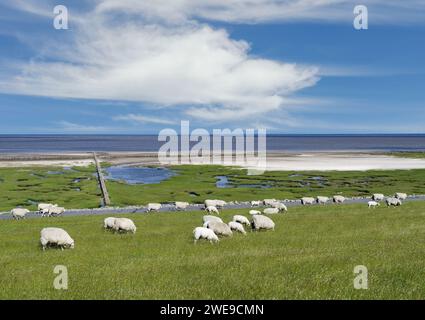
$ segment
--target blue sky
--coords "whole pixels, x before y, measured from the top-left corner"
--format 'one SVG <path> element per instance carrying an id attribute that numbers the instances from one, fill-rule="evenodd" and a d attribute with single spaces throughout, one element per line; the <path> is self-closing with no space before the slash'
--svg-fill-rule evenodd
<path id="1" fill-rule="evenodd" d="M 69 11 L 69 30 L 57 30 L 52 27 L 54 1 L 17 1 L 13 4 L 0 4 L 0 134 L 33 133 L 156 133 L 165 128 L 178 128 L 181 120 L 190 120 L 192 128 L 245 128 L 266 127 L 270 133 L 425 133 L 425 5 L 418 1 L 405 1 L 402 9 L 390 1 L 362 2 L 369 7 L 369 30 L 353 29 L 353 1 L 323 1 L 319 6 L 310 1 L 298 1 L 304 6 L 286 7 L 289 1 L 259 0 L 257 9 L 239 0 L 237 10 L 232 5 L 233 0 L 223 2 L 216 8 L 207 3 L 199 7 L 196 1 L 181 1 L 170 7 L 161 1 L 100 0 L 96 1 L 63 1 Z"/>

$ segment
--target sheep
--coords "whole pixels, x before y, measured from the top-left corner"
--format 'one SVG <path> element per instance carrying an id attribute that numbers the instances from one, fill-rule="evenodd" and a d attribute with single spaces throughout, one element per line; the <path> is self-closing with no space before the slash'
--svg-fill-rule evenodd
<path id="1" fill-rule="evenodd" d="M 51 207 L 55 207 L 59 206 L 57 204 L 43 203 L 39 203 L 38 206 L 38 211 L 40 214 L 44 214 L 47 213 L 49 208 Z"/>
<path id="2" fill-rule="evenodd" d="M 407 198 L 407 194 L 405 193 L 396 193 L 394 197 L 400 200 L 406 200 Z"/>
<path id="3" fill-rule="evenodd" d="M 263 213 L 266 214 L 275 214 L 279 213 L 280 210 L 277 208 L 268 208 L 264 209 Z"/>
<path id="4" fill-rule="evenodd" d="M 372 196 L 372 200 L 380 202 L 378 201 L 380 201 L 384 200 L 385 196 L 382 194 L 373 194 Z"/>
<path id="5" fill-rule="evenodd" d="M 31 212 L 30 211 L 26 209 L 20 208 L 14 208 L 16 209 L 12 209 L 11 212 L 12 217 L 16 220 L 24 219 L 27 213 Z"/>
<path id="6" fill-rule="evenodd" d="M 211 206 L 215 207 L 220 208 L 224 207 L 227 203 L 225 201 L 221 200 L 206 200 L 205 199 L 204 204 L 206 208 L 210 206 Z"/>
<path id="7" fill-rule="evenodd" d="M 61 248 L 62 251 L 65 248 L 69 248 L 74 249 L 74 241 L 66 231 L 60 228 L 55 228 L 49 227 L 51 228 L 45 228 L 41 230 L 40 236 L 40 240 L 43 250 L 44 251 L 48 245 L 55 245 Z"/>
<path id="8" fill-rule="evenodd" d="M 251 222 L 252 229 L 257 231 L 261 229 L 272 230 L 274 230 L 275 226 L 275 224 L 269 217 L 261 215 L 255 215 L 251 218 L 253 218 L 252 223 Z"/>
<path id="9" fill-rule="evenodd" d="M 271 205 L 273 209 L 274 208 L 279 209 L 279 211 L 288 211 L 288 210 L 285 204 L 284 204 L 280 202 L 275 202 Z"/>
<path id="10" fill-rule="evenodd" d="M 265 199 L 264 198 L 263 203 L 265 206 L 269 206 L 278 201 L 275 199 Z"/>
<path id="11" fill-rule="evenodd" d="M 233 221 L 236 222 L 241 223 L 239 224 L 244 224 L 248 226 L 250 225 L 250 222 L 245 216 L 241 215 L 234 215 L 233 217 Z"/>
<path id="12" fill-rule="evenodd" d="M 317 196 L 317 199 L 316 200 L 318 204 L 325 204 L 329 201 L 329 197 L 321 196 Z"/>
<path id="13" fill-rule="evenodd" d="M 57 216 L 63 214 L 65 212 L 65 208 L 63 207 L 58 207 L 52 206 L 47 209 L 48 211 L 48 215 L 51 216 Z"/>
<path id="14" fill-rule="evenodd" d="M 176 211 L 177 210 L 185 210 L 189 205 L 189 203 L 187 202 L 177 202 L 179 201 L 175 202 Z"/>
<path id="15" fill-rule="evenodd" d="M 256 207 L 261 206 L 262 202 L 260 201 L 251 201 L 251 207 Z"/>
<path id="16" fill-rule="evenodd" d="M 241 233 L 245 235 L 246 235 L 246 231 L 244 229 L 243 225 L 241 223 L 233 221 L 232 221 L 228 223 L 228 227 L 229 226 L 231 230 L 240 232 Z M 250 225 L 250 224 L 251 223 L 247 224 Z"/>
<path id="17" fill-rule="evenodd" d="M 205 211 L 207 211 L 209 213 L 214 213 L 219 215 L 219 213 L 218 209 L 214 206 L 210 206 L 206 207 Z"/>
<path id="18" fill-rule="evenodd" d="M 380 203 L 372 200 L 373 201 L 369 201 L 368 204 L 368 208 L 377 208 L 375 207 L 380 206 Z"/>
<path id="19" fill-rule="evenodd" d="M 109 217 L 104 219 L 104 228 L 107 229 L 113 229 L 114 227 L 115 222 L 116 218 L 114 217 Z"/>
<path id="20" fill-rule="evenodd" d="M 315 201 L 315 199 L 311 197 L 304 197 L 300 199 L 302 200 L 301 201 L 302 205 L 310 205 L 314 203 Z"/>
<path id="21" fill-rule="evenodd" d="M 250 210 L 249 213 L 251 215 L 257 215 L 262 214 L 262 212 L 257 210 Z"/>
<path id="22" fill-rule="evenodd" d="M 193 230 L 194 240 L 195 245 L 199 239 L 205 239 L 210 241 L 210 243 L 217 242 L 219 242 L 219 238 L 217 236 L 213 231 L 213 230 L 203 227 L 197 227 Z"/>
<path id="23" fill-rule="evenodd" d="M 228 225 L 222 222 L 214 221 L 209 221 L 208 224 L 208 228 L 212 230 L 217 236 L 232 236 L 233 233 Z"/>
<path id="24" fill-rule="evenodd" d="M 386 201 L 387 206 L 398 206 L 402 205 L 402 203 L 400 199 L 394 198 L 387 198 Z"/>
<path id="25" fill-rule="evenodd" d="M 215 216 L 209 215 L 204 215 L 203 217 L 203 221 L 204 223 L 210 221 L 214 221 L 223 222 L 221 218 Z"/>
<path id="26" fill-rule="evenodd" d="M 114 222 L 114 223 L 113 229 L 116 231 L 131 232 L 134 234 L 135 234 L 137 229 L 133 221 L 129 219 L 125 218 L 116 218 Z"/>
<path id="27" fill-rule="evenodd" d="M 162 207 L 163 206 L 159 203 L 149 203 L 147 207 L 147 212 L 155 211 L 159 211 Z"/>
<path id="28" fill-rule="evenodd" d="M 346 201 L 344 200 L 346 200 L 344 196 L 339 195 L 335 195 L 334 197 L 333 195 L 333 202 L 339 204 L 337 203 L 342 203 Z"/>

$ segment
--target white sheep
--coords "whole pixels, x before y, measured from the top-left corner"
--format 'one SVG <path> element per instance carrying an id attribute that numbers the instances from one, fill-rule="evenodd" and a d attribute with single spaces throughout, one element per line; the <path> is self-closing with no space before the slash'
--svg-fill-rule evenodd
<path id="1" fill-rule="evenodd" d="M 246 235 L 246 231 L 244 229 L 243 225 L 241 223 L 233 221 L 232 221 L 228 223 L 228 227 L 229 226 L 231 230 L 240 232 L 241 233 L 245 235 Z"/>
<path id="2" fill-rule="evenodd" d="M 219 213 L 218 209 L 214 206 L 209 206 L 205 208 L 205 212 L 206 211 L 209 213 L 214 213 L 219 215 Z"/>
<path id="3" fill-rule="evenodd" d="M 115 231 L 132 232 L 133 234 L 136 233 L 137 228 L 136 227 L 133 221 L 127 218 L 116 218 L 114 222 L 114 224 L 113 228 Z"/>
<path id="4" fill-rule="evenodd" d="M 45 228 L 41 230 L 40 236 L 40 240 L 43 250 L 45 250 L 48 245 L 55 245 L 61 248 L 62 251 L 65 248 L 69 248 L 73 249 L 74 247 L 74 241 L 66 231 L 60 228 L 55 228 L 49 227 L 51 228 Z"/>
<path id="5" fill-rule="evenodd" d="M 109 217 L 104 219 L 104 228 L 107 229 L 113 229 L 114 227 L 116 218 L 114 217 Z"/>
<path id="6" fill-rule="evenodd" d="M 280 212 L 281 211 L 277 208 L 267 208 L 263 210 L 263 213 L 266 214 L 276 214 Z"/>
<path id="7" fill-rule="evenodd" d="M 262 212 L 257 210 L 250 210 L 249 213 L 251 215 L 257 215 L 262 214 Z"/>
<path id="8" fill-rule="evenodd" d="M 271 205 L 273 209 L 274 208 L 279 209 L 279 211 L 288 211 L 288 210 L 285 204 L 284 204 L 280 202 L 275 202 Z"/>
<path id="9" fill-rule="evenodd" d="M 30 211 L 28 209 L 20 208 L 15 208 L 11 210 L 11 214 L 14 219 L 17 220 L 24 219 L 27 213 L 28 214 Z"/>
<path id="10" fill-rule="evenodd" d="M 316 200 L 318 204 L 325 204 L 329 201 L 329 197 L 321 196 L 317 196 L 317 199 Z"/>
<path id="11" fill-rule="evenodd" d="M 251 207 L 256 207 L 261 206 L 262 202 L 260 201 L 251 201 Z"/>
<path id="12" fill-rule="evenodd" d="M 251 218 L 253 218 L 252 223 L 251 222 L 252 229 L 257 230 L 263 229 L 270 230 L 274 230 L 275 226 L 275 224 L 269 217 L 261 215 L 255 215 Z"/>
<path id="13" fill-rule="evenodd" d="M 380 201 L 384 200 L 385 196 L 382 194 L 373 194 L 372 196 L 372 200 L 380 202 L 378 201 Z"/>
<path id="14" fill-rule="evenodd" d="M 386 201 L 387 206 L 398 206 L 402 205 L 402 203 L 400 199 L 394 198 L 387 198 Z"/>
<path id="15" fill-rule="evenodd" d="M 344 203 L 346 199 L 344 196 L 339 195 L 335 195 L 333 198 L 333 202 L 336 203 Z"/>
<path id="16" fill-rule="evenodd" d="M 232 236 L 233 233 L 228 225 L 222 222 L 216 221 L 209 221 L 208 224 L 208 228 L 212 230 L 216 235 L 220 236 Z"/>
<path id="17" fill-rule="evenodd" d="M 213 230 L 203 227 L 198 227 L 193 230 L 194 239 L 194 243 L 195 243 L 200 239 L 205 239 L 211 242 L 211 243 L 215 242 L 219 242 L 219 238 L 217 236 L 213 231 Z"/>
<path id="18" fill-rule="evenodd" d="M 380 206 L 380 203 L 376 201 L 372 200 L 373 201 L 369 201 L 368 204 L 368 208 L 377 208 L 375 207 Z"/>
<path id="19" fill-rule="evenodd" d="M 64 213 L 65 212 L 65 208 L 64 207 L 60 207 L 52 206 L 48 208 L 47 214 L 50 216 L 58 216 Z"/>
<path id="20" fill-rule="evenodd" d="M 203 217 L 203 221 L 204 223 L 210 221 L 214 221 L 223 222 L 221 218 L 215 216 L 209 215 L 204 215 Z"/>
<path id="21" fill-rule="evenodd" d="M 239 224 L 244 224 L 248 226 L 250 225 L 250 222 L 245 216 L 241 215 L 234 215 L 233 217 L 233 221 L 236 222 L 241 223 Z"/>
<path id="22" fill-rule="evenodd" d="M 310 197 L 304 197 L 300 199 L 302 200 L 301 201 L 302 205 L 310 205 L 314 204 L 315 200 L 314 198 Z"/>
<path id="23" fill-rule="evenodd" d="M 265 199 L 264 198 L 263 203 L 265 206 L 269 206 L 278 201 L 275 199 Z"/>
<path id="24" fill-rule="evenodd" d="M 186 209 L 189 205 L 189 203 L 187 202 L 177 202 L 179 201 L 175 202 L 176 211 L 177 210 L 186 210 Z"/>
<path id="25" fill-rule="evenodd" d="M 405 193 L 396 193 L 394 197 L 400 200 L 406 200 L 407 198 L 407 194 Z"/>
<path id="26" fill-rule="evenodd" d="M 204 203 L 205 207 L 213 206 L 214 207 L 221 208 L 225 206 L 228 203 L 222 200 L 205 200 Z"/>
<path id="27" fill-rule="evenodd" d="M 149 212 L 154 211 L 159 211 L 162 207 L 163 206 L 159 203 L 149 203 L 147 207 L 147 211 Z"/>
<path id="28" fill-rule="evenodd" d="M 57 204 L 45 203 L 39 203 L 38 206 L 38 210 L 40 214 L 44 214 L 47 213 L 49 208 L 51 207 L 55 207 L 59 206 Z"/>

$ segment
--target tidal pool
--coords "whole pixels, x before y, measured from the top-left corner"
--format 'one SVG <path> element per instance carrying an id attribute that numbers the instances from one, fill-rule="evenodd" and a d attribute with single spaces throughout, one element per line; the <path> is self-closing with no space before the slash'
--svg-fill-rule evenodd
<path id="1" fill-rule="evenodd" d="M 105 168 L 105 179 L 111 180 L 122 181 L 128 184 L 155 184 L 170 178 L 176 174 L 175 172 L 169 169 L 160 167 L 155 168 L 149 167 L 140 167 L 118 166 L 114 166 Z"/>

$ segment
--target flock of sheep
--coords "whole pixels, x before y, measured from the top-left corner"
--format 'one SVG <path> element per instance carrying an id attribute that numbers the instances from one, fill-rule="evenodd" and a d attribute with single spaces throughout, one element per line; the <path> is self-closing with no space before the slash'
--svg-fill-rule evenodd
<path id="1" fill-rule="evenodd" d="M 203 227 L 197 227 L 193 230 L 194 242 L 203 239 L 210 241 L 211 243 L 219 241 L 219 236 L 231 236 L 235 231 L 247 235 L 243 225 L 251 226 L 252 230 L 274 230 L 275 226 L 273 220 L 262 214 L 276 214 L 283 211 L 287 213 L 288 209 L 285 204 L 275 199 L 265 199 L 261 201 L 251 201 L 251 207 L 267 206 L 262 211 L 256 210 L 250 210 L 249 213 L 252 217 L 251 221 L 246 217 L 242 215 L 234 215 L 233 220 L 226 224 L 219 217 L 212 215 L 203 215 Z M 65 248 L 74 248 L 74 241 L 66 231 L 60 228 L 45 228 L 41 230 L 40 240 L 43 250 L 48 246 L 59 246 L 62 250 Z M 127 218 L 121 218 L 109 217 L 104 220 L 104 228 L 112 230 L 116 232 L 127 232 L 136 233 L 137 229 L 133 221 Z M 368 202 L 368 208 L 374 208 L 379 206 L 381 201 L 385 200 L 388 206 L 400 206 L 403 200 L 407 199 L 407 194 L 403 193 L 397 193 L 392 197 L 386 197 L 382 194 L 372 194 L 372 200 Z M 40 203 L 38 206 L 38 212 L 43 216 L 60 216 L 66 209 L 56 204 Z M 204 205 L 206 213 L 219 215 L 219 210 L 228 204 L 222 200 L 205 200 Z M 319 196 L 315 198 L 311 197 L 305 197 L 301 198 L 301 205 L 310 205 L 315 203 L 322 204 L 328 203 L 331 199 L 329 197 Z M 29 210 L 21 208 L 16 208 L 11 210 L 11 215 L 17 220 L 23 219 Z M 147 212 L 158 211 L 163 207 L 160 203 L 150 203 L 147 207 Z M 186 210 L 190 204 L 187 202 L 175 202 L 175 210 Z M 342 195 L 337 195 L 332 198 L 333 203 L 343 203 L 346 199 Z"/>

